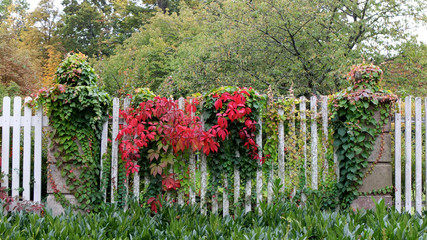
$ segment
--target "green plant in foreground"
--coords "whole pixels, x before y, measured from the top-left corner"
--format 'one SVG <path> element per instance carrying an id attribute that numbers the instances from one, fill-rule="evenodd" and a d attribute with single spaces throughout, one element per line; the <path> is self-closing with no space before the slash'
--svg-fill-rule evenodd
<path id="1" fill-rule="evenodd" d="M 400 213 L 392 209 L 388 209 L 382 201 L 377 204 L 375 210 L 364 211 L 331 211 L 321 210 L 321 198 L 314 198 L 312 204 L 298 207 L 294 204 L 289 202 L 277 202 L 271 205 L 261 204 L 263 215 L 252 212 L 246 214 L 237 208 L 234 215 L 223 218 L 217 214 L 202 215 L 198 207 L 173 205 L 173 207 L 159 209 L 158 214 L 152 214 L 149 209 L 142 208 L 135 202 L 131 202 L 126 210 L 118 205 L 107 205 L 102 207 L 98 213 L 80 214 L 68 210 L 62 215 L 53 217 L 48 211 L 44 217 L 32 213 L 16 212 L 4 216 L 0 208 L 0 239 L 150 239 L 329 239 L 426 239 L 427 220 L 418 215 L 411 215 L 407 213 Z"/>

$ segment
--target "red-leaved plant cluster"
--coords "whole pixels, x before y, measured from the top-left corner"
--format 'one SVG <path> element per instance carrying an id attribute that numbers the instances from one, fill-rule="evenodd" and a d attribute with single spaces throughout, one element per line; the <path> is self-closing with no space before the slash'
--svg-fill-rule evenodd
<path id="1" fill-rule="evenodd" d="M 261 161 L 263 164 L 264 158 L 260 159 L 258 153 L 258 147 L 255 141 L 255 137 L 256 127 L 257 122 L 247 117 L 252 111 L 249 107 L 246 106 L 246 99 L 245 94 L 248 98 L 251 95 L 244 89 L 231 93 L 227 92 L 222 93 L 221 95 L 215 94 L 212 97 L 216 99 L 214 106 L 217 111 L 221 111 L 217 115 L 218 124 L 213 126 L 208 131 L 216 137 L 224 140 L 230 133 L 227 128 L 230 120 L 230 124 L 235 121 L 244 121 L 244 127 L 239 130 L 239 137 L 244 141 L 244 145 L 250 152 L 250 156 L 252 159 Z"/>
<path id="2" fill-rule="evenodd" d="M 130 108 L 120 111 L 121 117 L 125 120 L 126 124 L 118 134 L 117 139 L 121 141 L 119 148 L 123 162 L 124 160 L 127 171 L 127 175 L 138 171 L 137 161 L 141 158 L 139 149 L 148 147 L 150 142 L 161 142 L 162 149 L 166 152 L 171 145 L 174 154 L 188 150 L 193 152 L 202 151 L 208 155 L 212 152 L 218 151 L 219 143 L 214 139 L 214 135 L 207 131 L 203 131 L 200 118 L 190 113 L 195 111 L 196 100 L 184 107 L 186 111 L 179 109 L 177 101 L 170 100 L 164 97 L 155 96 L 154 99 L 139 103 L 139 106 L 135 108 Z M 162 175 L 162 183 L 164 191 L 175 190 L 180 187 L 180 182 L 174 178 L 174 174 L 165 174 L 163 170 L 169 165 L 174 164 L 169 161 L 160 159 L 160 163 L 150 165 L 152 176 Z M 157 152 L 152 152 L 148 157 L 150 164 L 154 159 L 159 160 L 160 154 Z M 152 206 L 152 209 L 157 211 L 156 205 L 158 204 L 157 198 L 150 198 L 148 203 Z"/>
<path id="3" fill-rule="evenodd" d="M 216 99 L 214 106 L 218 122 L 205 132 L 199 117 L 194 116 L 200 101 L 196 98 L 187 98 L 182 110 L 178 106 L 178 102 L 159 96 L 144 98 L 152 93 L 145 90 L 137 90 L 136 93 L 145 93 L 146 95 L 139 95 L 136 99 L 143 100 L 129 108 L 120 111 L 120 116 L 126 121 L 117 137 L 120 141 L 119 150 L 128 175 L 139 171 L 138 161 L 145 158 L 150 164 L 150 171 L 153 176 L 160 175 L 162 180 L 162 191 L 176 190 L 181 187 L 180 180 L 176 180 L 176 173 L 166 173 L 165 169 L 175 163 L 166 154 L 170 153 L 176 156 L 181 153 L 202 151 L 207 155 L 218 151 L 221 140 L 224 141 L 230 134 L 229 125 L 236 121 L 242 123 L 243 127 L 239 127 L 238 136 L 244 143 L 244 147 L 248 150 L 252 159 L 263 162 L 258 155 L 258 147 L 255 141 L 256 121 L 248 117 L 252 112 L 251 108 L 247 106 L 247 99 L 250 95 L 246 89 L 239 89 L 238 91 L 215 94 L 211 97 Z M 161 206 L 159 195 L 150 197 L 147 202 L 153 211 L 157 212 L 157 208 Z M 140 150 L 145 148 L 155 148 L 148 150 L 147 156 L 141 156 Z"/>

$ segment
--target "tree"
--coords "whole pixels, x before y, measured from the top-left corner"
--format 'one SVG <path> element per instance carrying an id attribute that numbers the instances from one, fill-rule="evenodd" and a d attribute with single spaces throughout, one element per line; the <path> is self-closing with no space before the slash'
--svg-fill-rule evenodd
<path id="1" fill-rule="evenodd" d="M 62 44 L 67 52 L 72 51 L 79 51 L 89 56 L 95 56 L 99 57 L 107 52 L 108 52 L 108 46 L 103 45 L 104 36 L 108 31 L 108 27 L 106 23 L 106 18 L 103 12 L 95 5 L 86 0 L 80 3 L 76 0 L 63 0 L 64 10 L 64 14 L 62 17 L 62 21 L 57 32 L 60 36 Z"/>
<path id="2" fill-rule="evenodd" d="M 129 37 L 140 28 L 147 19 L 152 16 L 152 9 L 143 5 L 139 5 L 137 0 L 112 0 L 108 1 L 102 0 L 85 0 L 81 2 L 74 0 L 63 0 L 64 10 L 64 14 L 58 32 L 61 37 L 62 43 L 67 51 L 79 51 L 91 57 L 101 58 L 112 54 L 114 47 L 123 43 L 123 41 Z"/>
<path id="3" fill-rule="evenodd" d="M 15 32 L 11 31 L 8 24 L 2 23 L 0 26 L 0 84 L 7 86 L 11 86 L 12 82 L 18 84 L 23 94 L 28 94 L 34 89 L 38 87 L 39 71 L 40 66 L 38 61 L 34 58 L 37 54 L 32 50 L 19 48 L 20 43 L 19 42 L 18 37 Z"/>
<path id="4" fill-rule="evenodd" d="M 424 1 L 411 2 L 401 1 L 341 1 L 305 0 L 299 1 L 277 0 L 257 0 L 253 1 L 226 1 L 209 5 L 208 9 L 214 18 L 210 24 L 218 26 L 208 28 L 216 44 L 208 46 L 212 53 L 208 58 L 201 56 L 183 66 L 178 79 L 190 78 L 197 69 L 196 75 L 204 82 L 232 83 L 253 86 L 264 90 L 270 85 L 282 94 L 292 87 L 297 95 L 322 94 L 333 92 L 345 85 L 344 74 L 353 63 L 361 61 L 361 56 L 377 58 L 394 47 L 392 42 L 404 41 L 408 37 L 404 30 L 408 27 L 403 20 L 397 19 L 398 16 L 418 16 Z"/>
<path id="5" fill-rule="evenodd" d="M 279 0 L 267 0 L 237 1 L 227 0 L 222 2 L 215 1 L 198 9 L 181 6 L 178 15 L 168 18 L 160 12 L 139 33 L 135 34 L 126 41 L 123 47 L 116 50 L 116 55 L 109 58 L 102 65 L 101 75 L 105 84 L 116 90 L 122 88 L 145 85 L 169 95 L 178 95 L 207 90 L 222 85 L 251 86 L 263 91 L 270 86 L 278 93 L 285 94 L 292 88 L 296 95 L 327 94 L 346 86 L 345 75 L 353 64 L 370 57 L 381 63 L 391 57 L 389 53 L 398 50 L 400 45 L 393 43 L 406 42 L 409 37 L 404 30 L 409 26 L 400 17 L 410 16 L 419 18 L 425 0 L 407 2 L 402 0 L 384 1 L 365 0 L 359 1 L 325 0 L 303 0 L 299 1 Z M 189 21 L 192 25 L 181 24 L 181 21 Z"/>
<path id="6" fill-rule="evenodd" d="M 141 87 L 149 87 L 153 90 L 159 90 L 165 93 L 173 94 L 165 83 L 178 68 L 182 59 L 177 55 L 181 46 L 191 42 L 196 35 L 201 32 L 201 28 L 204 24 L 199 24 L 204 20 L 195 11 L 187 7 L 183 7 L 179 13 L 165 14 L 159 10 L 150 20 L 150 23 L 146 25 L 124 42 L 124 44 L 116 49 L 116 54 L 108 58 L 98 61 L 95 66 L 99 73 L 106 90 L 111 94 L 116 96 L 125 93 L 131 92 L 133 89 Z M 158 89 L 162 85 L 162 89 Z"/>
<path id="7" fill-rule="evenodd" d="M 408 42 L 403 45 L 398 55 L 384 62 L 382 66 L 385 72 L 384 81 L 384 87 L 402 96 L 412 95 L 413 96 L 427 96 L 427 45 L 424 43 Z"/>

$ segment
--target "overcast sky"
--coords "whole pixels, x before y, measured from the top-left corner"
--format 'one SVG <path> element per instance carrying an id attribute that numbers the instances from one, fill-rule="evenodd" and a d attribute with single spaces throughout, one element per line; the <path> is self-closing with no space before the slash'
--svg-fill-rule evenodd
<path id="1" fill-rule="evenodd" d="M 414 34 L 418 35 L 418 40 L 423 42 L 426 43 L 427 43 L 427 26 L 425 25 L 423 26 L 419 26 L 421 27 L 411 29 L 411 32 Z M 29 2 L 30 6 L 30 11 L 33 11 L 36 7 L 40 0 L 26 0 Z M 60 10 L 62 10 L 61 0 L 54 0 L 55 4 L 58 8 Z"/>

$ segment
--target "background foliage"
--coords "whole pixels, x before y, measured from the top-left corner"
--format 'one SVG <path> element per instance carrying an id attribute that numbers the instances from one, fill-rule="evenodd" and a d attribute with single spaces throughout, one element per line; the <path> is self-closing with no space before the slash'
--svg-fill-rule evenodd
<path id="1" fill-rule="evenodd" d="M 224 85 L 251 86 L 263 92 L 271 85 L 274 92 L 284 94 L 292 87 L 295 91 L 295 95 L 328 94 L 346 86 L 346 82 L 342 80 L 350 65 L 360 61 L 361 55 L 372 59 L 385 70 L 385 86 L 403 95 L 425 95 L 426 64 L 424 60 L 427 50 L 425 43 L 417 43 L 407 30 L 414 26 L 407 25 L 407 19 L 414 19 L 420 24 L 425 23 L 426 19 L 423 10 L 426 0 L 365 1 L 310 1 L 264 0 L 237 2 L 233 1 L 163 0 L 106 0 L 62 1 L 62 12 L 56 7 L 53 0 L 42 0 L 33 11 L 28 11 L 28 4 L 25 0 L 15 1 L 3 0 L 0 5 L 0 83 L 7 87 L 12 80 L 19 85 L 21 94 L 28 94 L 39 87 L 52 85 L 55 71 L 65 53 L 72 51 L 79 51 L 89 56 L 94 64 L 107 91 L 114 96 L 130 93 L 132 88 L 147 87 L 162 95 L 187 95 L 196 91 L 204 91 Z"/>

